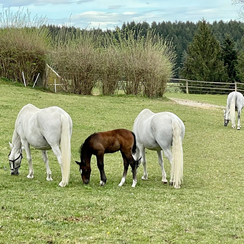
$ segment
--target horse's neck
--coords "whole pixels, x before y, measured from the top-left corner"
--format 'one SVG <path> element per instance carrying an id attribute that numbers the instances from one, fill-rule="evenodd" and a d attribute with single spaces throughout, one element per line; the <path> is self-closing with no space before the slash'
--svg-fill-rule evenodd
<path id="1" fill-rule="evenodd" d="M 21 139 L 16 130 L 15 128 L 12 138 L 12 146 L 17 149 L 21 148 Z"/>

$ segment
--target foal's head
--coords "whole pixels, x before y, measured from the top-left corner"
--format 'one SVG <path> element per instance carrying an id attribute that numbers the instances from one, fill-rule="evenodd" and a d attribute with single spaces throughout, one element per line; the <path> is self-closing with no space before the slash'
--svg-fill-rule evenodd
<path id="1" fill-rule="evenodd" d="M 90 159 L 88 156 L 87 158 L 84 152 L 85 151 L 84 147 L 84 144 L 83 144 L 80 149 L 80 156 L 81 162 L 75 161 L 79 166 L 79 169 L 83 183 L 88 184 L 90 180 L 91 169 L 90 164 Z"/>

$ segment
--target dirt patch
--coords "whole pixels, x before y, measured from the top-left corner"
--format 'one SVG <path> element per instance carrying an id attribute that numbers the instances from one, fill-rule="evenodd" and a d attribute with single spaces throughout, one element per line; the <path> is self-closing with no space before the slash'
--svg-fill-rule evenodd
<path id="1" fill-rule="evenodd" d="M 225 108 L 224 106 L 220 106 L 212 104 L 199 102 L 198 101 L 194 101 L 185 99 L 171 98 L 170 99 L 179 104 L 188 106 L 197 107 L 205 109 L 217 109 L 221 108 L 221 109 Z"/>

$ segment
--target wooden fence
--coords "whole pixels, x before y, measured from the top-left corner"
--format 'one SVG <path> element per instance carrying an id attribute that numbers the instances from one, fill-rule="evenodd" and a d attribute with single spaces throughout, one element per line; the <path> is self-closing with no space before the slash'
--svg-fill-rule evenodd
<path id="1" fill-rule="evenodd" d="M 196 81 L 184 79 L 181 79 L 171 78 L 167 85 L 167 89 L 168 91 L 172 90 L 177 91 L 184 91 L 187 93 L 194 93 L 194 91 L 198 94 L 200 90 L 203 94 L 205 90 L 207 94 L 208 93 L 213 93 L 224 94 L 229 93 L 232 91 L 238 91 L 242 93 L 244 93 L 244 83 L 236 82 L 232 83 L 222 82 L 218 82 L 200 81 Z"/>

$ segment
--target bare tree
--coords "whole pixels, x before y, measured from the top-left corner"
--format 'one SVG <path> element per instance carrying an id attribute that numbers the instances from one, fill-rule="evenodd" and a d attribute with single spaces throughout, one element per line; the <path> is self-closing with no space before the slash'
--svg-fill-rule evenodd
<path id="1" fill-rule="evenodd" d="M 244 0 L 232 0 L 232 4 L 236 4 L 234 5 L 239 4 L 241 4 L 241 6 L 238 12 L 239 16 L 240 16 L 240 18 L 244 19 Z"/>

